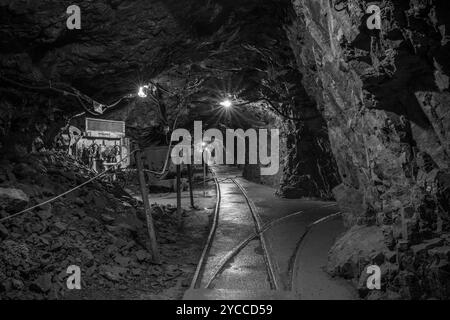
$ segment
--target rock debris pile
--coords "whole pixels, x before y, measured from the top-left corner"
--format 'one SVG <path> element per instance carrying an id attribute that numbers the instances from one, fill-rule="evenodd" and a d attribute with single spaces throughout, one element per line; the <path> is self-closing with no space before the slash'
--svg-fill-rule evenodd
<path id="1" fill-rule="evenodd" d="M 72 265 L 81 267 L 83 295 L 75 297 L 88 298 L 103 298 L 120 297 L 117 292 L 125 292 L 133 289 L 156 293 L 173 286 L 175 281 L 180 280 L 185 287 L 190 271 L 177 264 L 171 264 L 166 260 L 179 254 L 173 245 L 176 241 L 176 220 L 172 214 L 176 208 L 153 206 L 153 213 L 164 262 L 163 266 L 152 264 L 151 257 L 147 248 L 148 240 L 143 210 L 137 201 L 126 194 L 119 188 L 103 181 L 95 181 L 58 200 L 27 213 L 5 221 L 0 224 L 0 299 L 61 299 L 74 297 L 66 287 L 67 268 Z M 24 158 L 11 160 L 2 160 L 0 167 L 0 214 L 2 218 L 53 197 L 85 181 L 94 174 L 64 153 L 46 152 L 41 154 L 28 155 Z"/>

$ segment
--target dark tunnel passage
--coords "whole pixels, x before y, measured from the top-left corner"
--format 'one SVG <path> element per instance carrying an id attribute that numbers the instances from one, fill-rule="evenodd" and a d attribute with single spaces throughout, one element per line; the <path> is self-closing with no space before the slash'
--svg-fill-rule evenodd
<path id="1" fill-rule="evenodd" d="M 187 299 L 191 298 L 220 299 L 282 298 L 307 299 L 449 299 L 450 290 L 450 170 L 450 67 L 449 2 L 442 0 L 377 1 L 337 0 L 157 0 L 33 1 L 7 0 L 0 2 L 0 299 Z M 66 267 L 78 265 L 89 282 L 79 291 L 66 289 Z M 368 279 L 373 266 L 381 273 L 378 285 L 370 287 Z"/>

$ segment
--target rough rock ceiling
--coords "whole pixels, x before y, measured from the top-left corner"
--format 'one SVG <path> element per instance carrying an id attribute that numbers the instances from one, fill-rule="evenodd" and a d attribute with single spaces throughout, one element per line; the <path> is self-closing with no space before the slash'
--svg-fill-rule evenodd
<path id="1" fill-rule="evenodd" d="M 66 9 L 73 1 L 25 1 L 11 0 L 0 3 L 0 11 L 2 72 L 15 74 L 18 67 L 23 73 L 24 78 L 35 81 L 50 81 L 67 83 L 98 100 L 112 100 L 134 90 L 139 82 L 152 78 L 175 65 L 204 62 L 199 65 L 210 71 L 216 68 L 214 60 L 220 60 L 224 70 L 238 69 L 236 62 L 250 66 L 254 57 L 237 45 L 247 43 L 267 48 L 272 51 L 284 50 L 287 43 L 281 43 L 284 39 L 280 16 L 286 13 L 278 1 L 239 1 L 239 5 L 234 1 L 94 1 L 81 3 L 82 30 L 68 31 L 65 24 L 67 18 Z M 232 50 L 233 59 L 222 59 Z M 241 56 L 248 58 L 240 61 Z"/>
<path id="2" fill-rule="evenodd" d="M 0 3 L 1 75 L 35 86 L 57 85 L 73 87 L 97 101 L 108 104 L 127 94 L 136 92 L 139 85 L 150 80 L 157 81 L 170 91 L 176 91 L 190 83 L 202 83 L 184 104 L 194 101 L 194 114 L 210 118 L 211 104 L 225 94 L 239 94 L 243 100 L 257 100 L 262 96 L 270 99 L 285 113 L 289 106 L 303 104 L 306 116 L 317 113 L 302 86 L 297 85 L 302 81 L 283 27 L 292 16 L 290 2 L 286 0 L 263 0 L 227 1 L 223 0 L 179 1 L 112 1 L 100 0 L 80 3 L 82 19 L 81 30 L 70 31 L 66 27 L 66 9 L 73 1 L 35 1 L 5 0 Z M 25 114 L 31 112 L 28 104 L 47 104 L 47 110 L 57 105 L 63 114 L 55 117 L 63 118 L 83 110 L 75 99 L 53 95 L 50 103 L 47 96 L 40 94 L 22 102 Z M 8 88 L 4 92 L 11 100 L 23 95 L 24 88 Z M 170 114 L 171 107 L 179 105 L 180 101 L 169 97 L 162 97 Z M 10 106 L 9 118 L 14 122 L 20 112 Z M 3 124 L 3 131 L 9 131 L 8 124 Z M 45 108 L 41 106 L 38 113 L 43 114 Z"/>

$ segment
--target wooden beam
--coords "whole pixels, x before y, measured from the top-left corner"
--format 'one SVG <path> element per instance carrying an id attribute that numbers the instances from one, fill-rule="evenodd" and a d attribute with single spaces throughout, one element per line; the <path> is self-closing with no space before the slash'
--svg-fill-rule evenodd
<path id="1" fill-rule="evenodd" d="M 148 191 L 146 185 L 144 176 L 142 158 L 141 151 L 137 149 L 136 156 L 136 162 L 138 171 L 138 175 L 142 197 L 146 219 L 150 242 L 151 253 L 153 258 L 153 261 L 158 264 L 160 263 L 160 257 L 156 237 L 150 205 L 149 200 Z"/>
<path id="2" fill-rule="evenodd" d="M 176 165 L 177 179 L 176 183 L 177 193 L 177 212 L 178 224 L 178 228 L 181 229 L 182 227 L 183 221 L 182 217 L 181 198 L 181 165 Z"/>
<path id="3" fill-rule="evenodd" d="M 189 190 L 190 194 L 190 203 L 192 208 L 195 208 L 195 206 L 193 192 L 192 174 L 192 165 L 190 164 L 187 165 L 188 173 Z"/>

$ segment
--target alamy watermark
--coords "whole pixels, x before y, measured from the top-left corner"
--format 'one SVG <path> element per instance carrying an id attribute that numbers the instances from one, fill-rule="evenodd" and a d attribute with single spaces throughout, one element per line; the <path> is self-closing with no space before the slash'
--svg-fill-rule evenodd
<path id="1" fill-rule="evenodd" d="M 249 129 L 245 131 L 242 129 L 226 129 L 224 141 L 223 132 L 217 129 L 209 129 L 203 132 L 202 121 L 194 121 L 194 137 L 187 129 L 177 129 L 172 133 L 171 142 L 179 142 L 172 150 L 171 155 L 172 161 L 175 165 L 186 164 L 202 164 L 204 160 L 209 165 L 219 165 L 226 164 L 230 165 L 245 164 L 261 164 L 261 175 L 274 175 L 278 173 L 279 169 L 279 129 L 271 129 L 269 134 L 269 129 Z"/>
<path id="2" fill-rule="evenodd" d="M 70 16 L 67 18 L 66 25 L 69 30 L 75 30 L 73 29 L 81 30 L 81 8 L 77 5 L 69 5 L 66 10 L 66 14 Z M 366 8 L 366 13 L 370 15 L 367 20 L 367 25 L 368 29 L 372 30 L 376 29 L 381 31 L 381 9 L 378 5 L 372 4 Z"/>
<path id="3" fill-rule="evenodd" d="M 375 5 L 371 5 L 367 7 L 366 13 L 370 15 L 367 20 L 367 28 L 370 30 L 381 30 L 382 26 L 381 25 L 381 9 L 379 6 Z"/>
<path id="4" fill-rule="evenodd" d="M 381 270 L 379 266 L 375 265 L 371 265 L 367 267 L 367 271 L 366 271 L 369 276 L 367 279 L 366 285 L 369 290 L 380 290 L 381 288 Z"/>
<path id="5" fill-rule="evenodd" d="M 81 271 L 80 267 L 75 265 L 72 265 L 67 268 L 66 273 L 70 275 L 67 279 L 66 284 L 66 285 L 69 290 L 75 290 L 73 289 L 80 290 L 81 288 Z"/>
<path id="6" fill-rule="evenodd" d="M 66 25 L 69 30 L 73 30 L 75 29 L 80 30 L 81 28 L 81 10 L 79 6 L 75 5 L 70 5 L 72 6 L 67 7 L 66 13 L 70 16 L 67 18 Z"/>

